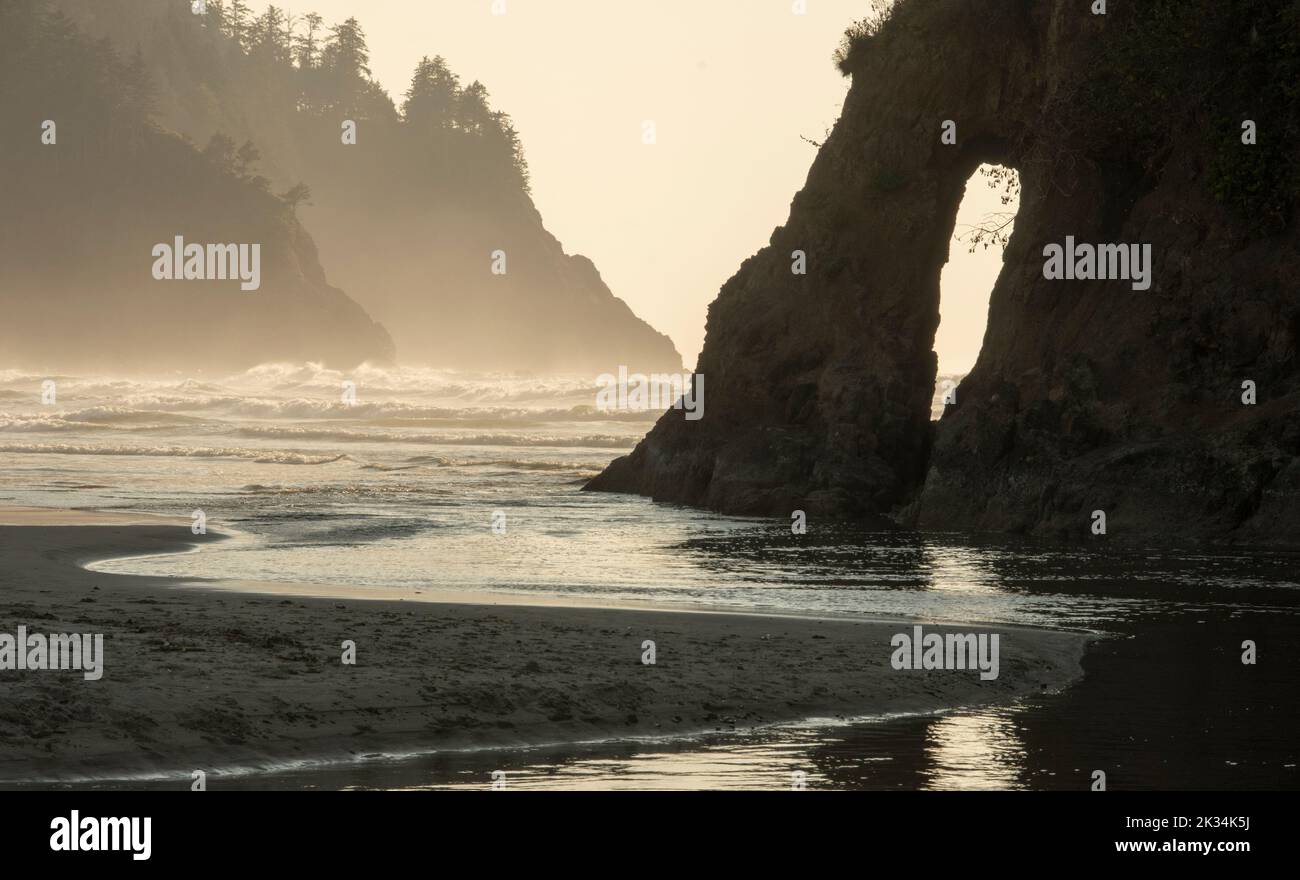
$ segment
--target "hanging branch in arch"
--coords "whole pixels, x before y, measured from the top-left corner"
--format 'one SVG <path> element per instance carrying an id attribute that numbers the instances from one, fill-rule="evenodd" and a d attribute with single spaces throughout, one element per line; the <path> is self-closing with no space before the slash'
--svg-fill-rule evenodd
<path id="1" fill-rule="evenodd" d="M 993 212 L 985 215 L 977 224 L 963 226 L 964 230 L 955 236 L 958 241 L 968 245 L 968 252 L 973 253 L 981 247 L 986 250 L 991 246 L 1006 248 L 1016 216 L 1015 212 Z"/>
<path id="2" fill-rule="evenodd" d="M 968 252 L 973 253 L 980 248 L 999 247 L 1005 250 L 1018 212 L 1012 210 L 987 213 L 977 224 L 963 226 L 963 231 L 955 236 L 956 240 L 968 245 Z M 1002 166 L 985 166 L 978 169 L 991 189 L 1000 190 L 1000 201 L 1003 206 L 1018 204 L 1021 188 L 1019 175 L 1015 169 Z"/>

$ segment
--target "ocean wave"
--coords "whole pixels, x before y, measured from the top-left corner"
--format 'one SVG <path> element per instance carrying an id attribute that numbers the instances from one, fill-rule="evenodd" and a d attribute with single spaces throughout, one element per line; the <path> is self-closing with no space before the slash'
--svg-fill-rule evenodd
<path id="1" fill-rule="evenodd" d="M 322 455 L 294 451 L 276 450 L 265 450 L 233 447 L 135 446 L 97 446 L 81 444 L 2 444 L 0 452 L 19 454 L 46 454 L 71 455 L 177 457 L 206 458 L 230 458 L 248 460 L 260 463 L 317 465 L 351 459 L 346 454 Z"/>
<path id="2" fill-rule="evenodd" d="M 25 398 L 38 396 L 43 382 L 47 380 L 54 380 L 57 384 L 60 395 L 71 394 L 88 397 L 101 396 L 120 398 L 128 394 L 168 390 L 180 393 L 230 393 L 219 384 L 189 378 L 153 378 L 101 376 L 73 376 L 54 373 L 32 373 L 21 370 L 0 370 L 0 397 L 12 394 Z"/>
<path id="3" fill-rule="evenodd" d="M 366 363 L 350 371 L 338 371 L 313 362 L 301 363 L 265 363 L 227 378 L 226 384 L 284 391 L 312 389 L 337 393 L 343 381 L 355 382 L 359 392 L 364 389 L 376 395 L 400 394 L 453 399 L 480 404 L 555 399 L 594 394 L 595 375 L 573 374 L 482 373 L 413 366 L 382 366 Z"/>
<path id="4" fill-rule="evenodd" d="M 301 441 L 320 440 L 354 443 L 407 443 L 430 445 L 599 448 L 631 448 L 640 436 L 622 436 L 604 434 L 571 436 L 551 434 L 497 433 L 403 433 L 356 429 L 263 425 L 250 426 L 240 426 L 236 433 L 244 437 L 285 439 Z"/>
<path id="5" fill-rule="evenodd" d="M 526 436 L 507 434 L 492 434 L 460 437 L 452 437 L 435 441 L 443 445 L 464 446 L 544 447 L 570 448 L 632 449 L 640 438 L 603 435 L 591 435 L 576 437 L 554 436 Z"/>
<path id="6" fill-rule="evenodd" d="M 20 415 L 0 414 L 0 431 L 15 433 L 49 433 L 83 431 L 110 431 L 112 426 L 88 422 L 72 421 L 57 415 L 36 415 L 28 416 Z"/>
<path id="7" fill-rule="evenodd" d="M 423 485 L 414 485 L 403 483 L 369 484 L 356 483 L 336 484 L 291 485 L 291 486 L 254 483 L 243 486 L 239 491 L 251 495 L 280 496 L 319 496 L 338 495 L 353 500 L 365 498 L 408 495 L 417 496 L 448 496 L 454 494 L 450 491 Z M 299 515 L 302 511 L 295 511 L 295 515 Z M 343 517 L 349 514 L 338 514 Z"/>
<path id="8" fill-rule="evenodd" d="M 185 415 L 158 411 L 145 411 L 116 407 L 104 406 L 70 412 L 17 414 L 0 412 L 0 431 L 15 432 L 55 432 L 120 430 L 127 431 L 140 431 L 161 430 L 205 424 L 208 420 Z"/>
<path id="9" fill-rule="evenodd" d="M 128 407 L 108 405 L 101 405 L 66 413 L 61 417 L 70 421 L 112 425 L 117 424 L 130 425 L 143 424 L 152 425 L 163 423 L 170 425 L 189 425 L 206 423 L 207 419 L 179 413 L 149 409 L 144 410 Z"/>
<path id="10" fill-rule="evenodd" d="M 482 373 L 422 367 L 362 365 L 350 371 L 341 371 L 310 363 L 266 363 L 241 372 L 210 378 L 181 377 L 137 378 L 37 374 L 19 370 L 0 370 L 0 397 L 36 400 L 43 380 L 56 379 L 60 399 L 112 402 L 152 409 L 226 409 L 267 416 L 309 416 L 355 409 L 341 402 L 343 382 L 354 383 L 361 414 L 426 410 L 435 413 L 499 408 L 567 412 L 576 408 L 594 409 L 597 380 L 596 374 L 550 374 Z"/>
<path id="11" fill-rule="evenodd" d="M 410 457 L 405 460 L 407 463 L 415 465 L 423 465 L 446 466 L 449 462 L 444 458 L 437 456 L 425 454 Z"/>
<path id="12" fill-rule="evenodd" d="M 351 428 L 460 429 L 541 434 L 546 424 L 585 422 L 628 427 L 629 432 L 644 433 L 660 412 L 600 412 L 596 406 L 597 383 L 595 375 L 536 375 L 476 373 L 418 367 L 382 367 L 366 364 L 345 373 L 314 363 L 270 363 L 218 377 L 123 378 L 110 376 L 86 377 L 38 374 L 17 370 L 0 370 L 0 397 L 7 412 L 0 412 L 0 430 L 64 432 L 98 430 L 90 425 L 149 431 L 211 423 L 212 430 L 223 430 L 222 422 L 233 423 L 251 436 L 292 436 L 340 441 L 402 441 L 401 436 L 383 437 L 347 431 Z M 570 445 L 623 446 L 622 439 L 606 436 L 594 441 L 517 441 L 515 445 Z M 42 382 L 53 377 L 62 411 L 40 406 Z M 346 381 L 355 384 L 356 401 L 344 401 L 342 390 Z M 293 428 L 284 422 L 336 422 L 340 424 Z M 430 436 L 414 442 L 458 442 L 452 437 Z M 248 424 L 262 421 L 279 425 Z"/>
<path id="13" fill-rule="evenodd" d="M 303 398 L 275 398 L 235 395 L 205 395 L 131 394 L 112 404 L 93 404 L 63 415 L 68 418 L 77 415 L 88 421 L 126 422 L 165 417 L 178 423 L 208 421 L 214 417 L 266 419 L 332 420 L 414 427 L 470 423 L 484 425 L 516 426 L 561 421 L 648 423 L 659 417 L 659 412 L 600 412 L 592 405 L 584 404 L 562 407 L 530 408 L 491 406 L 448 406 L 402 401 L 382 401 L 347 404 L 338 399 Z M 1 417 L 22 417 L 48 414 L 37 412 L 0 413 Z"/>
<path id="14" fill-rule="evenodd" d="M 505 468 L 515 470 L 557 472 L 568 471 L 595 474 L 599 472 L 600 468 L 584 462 L 553 462 L 533 460 L 502 459 L 500 460 L 455 462 L 455 466 L 463 468 Z"/>
<path id="15" fill-rule="evenodd" d="M 54 378 L 62 389 L 74 389 L 81 393 L 108 392 L 115 396 L 134 390 L 139 392 L 226 393 L 235 388 L 274 393 L 316 391 L 336 396 L 344 380 L 375 393 L 433 396 L 481 402 L 501 402 L 567 398 L 595 393 L 596 374 L 543 374 L 475 372 L 411 366 L 382 366 L 366 363 L 346 372 L 326 367 L 316 362 L 298 363 L 269 363 L 212 378 L 178 377 L 69 376 L 10 369 L 0 371 L 0 388 L 38 386 L 45 380 Z"/>

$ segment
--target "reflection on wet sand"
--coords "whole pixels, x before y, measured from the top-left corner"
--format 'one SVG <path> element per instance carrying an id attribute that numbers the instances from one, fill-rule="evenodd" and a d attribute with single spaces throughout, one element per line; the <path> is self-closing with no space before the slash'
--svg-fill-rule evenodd
<path id="1" fill-rule="evenodd" d="M 1001 790 L 1018 788 L 1025 765 L 1025 751 L 1009 711 L 993 709 L 976 713 L 947 715 L 937 719 L 929 726 L 926 737 L 927 781 L 924 788 L 932 790 Z"/>
<path id="2" fill-rule="evenodd" d="M 999 789 L 1023 787 L 1025 751 L 1018 738 L 1015 717 L 1021 707 L 995 707 L 934 716 L 913 716 L 846 725 L 780 727 L 749 735 L 719 734 L 691 742 L 624 742 L 511 751 L 505 750 L 434 754 L 390 760 L 376 759 L 349 765 L 229 778 L 220 783 L 223 788 L 312 788 L 493 790 L 494 782 L 508 790 L 830 790 Z"/>
<path id="3" fill-rule="evenodd" d="M 852 789 L 999 790 L 1022 788 L 1026 753 L 1017 733 L 1014 708 L 1001 707 L 832 728 L 787 728 L 755 737 L 719 740 L 690 747 L 618 755 L 576 756 L 545 759 L 506 770 L 508 788 L 556 790 L 800 790 Z M 490 787 L 491 773 L 465 766 L 457 779 L 415 787 L 472 789 Z"/>
<path id="4" fill-rule="evenodd" d="M 1104 633 L 1083 658 L 1084 676 L 1060 693 L 1044 692 L 1013 704 L 851 724 L 793 725 L 741 735 L 723 732 L 685 741 L 631 741 L 528 749 L 437 753 L 399 759 L 374 757 L 311 769 L 264 769 L 243 775 L 209 774 L 211 788 L 297 788 L 492 789 L 494 771 L 504 772 L 505 789 L 710 789 L 833 790 L 1057 789 L 1087 791 L 1094 771 L 1105 771 L 1108 789 L 1262 790 L 1300 788 L 1300 703 L 1295 686 L 1300 650 L 1300 590 L 1296 590 L 1294 556 L 1236 551 L 1216 553 L 1116 551 L 893 534 L 852 541 L 840 535 L 805 549 L 803 556 L 764 536 L 700 539 L 681 545 L 682 565 L 738 575 L 749 569 L 764 572 L 758 595 L 787 594 L 789 601 L 832 611 L 896 613 L 916 619 L 1008 620 L 1091 627 Z M 1245 666 L 1239 654 L 1245 639 L 1261 645 L 1261 663 Z M 92 786 L 176 788 L 173 781 Z"/>

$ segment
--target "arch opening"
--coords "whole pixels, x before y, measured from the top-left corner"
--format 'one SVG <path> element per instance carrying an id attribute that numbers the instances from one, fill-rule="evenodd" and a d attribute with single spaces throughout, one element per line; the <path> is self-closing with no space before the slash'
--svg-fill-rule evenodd
<path id="1" fill-rule="evenodd" d="M 987 163 L 979 166 L 968 180 L 957 214 L 952 238 L 949 244 L 949 257 L 940 274 L 939 323 L 933 345 L 938 367 L 931 410 L 931 421 L 938 420 L 950 395 L 955 395 L 957 386 L 975 365 L 982 347 L 988 324 L 989 299 L 1003 265 L 1003 251 L 1013 230 L 1020 203 L 1020 176 L 1013 167 Z"/>

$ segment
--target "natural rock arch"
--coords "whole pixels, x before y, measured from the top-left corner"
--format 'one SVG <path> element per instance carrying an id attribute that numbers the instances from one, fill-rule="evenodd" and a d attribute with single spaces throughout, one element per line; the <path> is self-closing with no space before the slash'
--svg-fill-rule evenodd
<path id="1" fill-rule="evenodd" d="M 705 417 L 691 423 L 671 409 L 632 454 L 614 462 L 588 489 L 633 492 L 731 513 L 787 515 L 794 509 L 839 516 L 885 515 L 920 526 L 1086 534 L 1091 510 L 1109 509 L 1111 530 L 1148 535 L 1178 525 L 1181 531 L 1300 542 L 1300 434 L 1295 417 L 1300 406 L 1296 229 L 1250 240 L 1196 182 L 1208 162 L 1194 137 L 1143 165 L 1127 120 L 1097 126 L 1081 115 L 1081 92 L 1116 21 L 1090 14 L 1087 3 L 996 0 L 905 0 L 883 33 L 863 42 L 846 60 L 854 80 L 841 118 L 821 149 L 785 226 L 724 287 L 709 311 L 706 343 L 696 371 L 706 380 Z M 1022 202 L 1002 273 L 990 297 L 989 326 L 979 360 L 938 426 L 929 423 L 941 273 L 966 181 L 984 161 L 1020 171 Z M 1043 279 L 1043 247 L 1068 235 L 1087 242 L 1152 242 L 1157 272 L 1151 289 L 1139 294 L 1123 281 L 1048 282 Z M 1267 377 L 1269 405 L 1243 406 L 1236 395 L 1245 371 Z M 949 118 L 957 124 L 958 145 L 941 143 L 941 126 Z M 792 251 L 807 252 L 808 275 L 791 274 Z"/>

